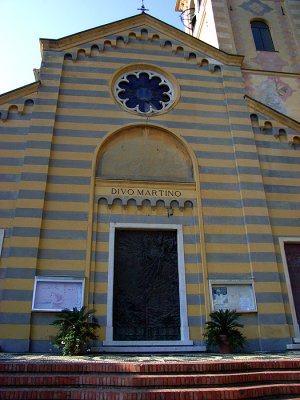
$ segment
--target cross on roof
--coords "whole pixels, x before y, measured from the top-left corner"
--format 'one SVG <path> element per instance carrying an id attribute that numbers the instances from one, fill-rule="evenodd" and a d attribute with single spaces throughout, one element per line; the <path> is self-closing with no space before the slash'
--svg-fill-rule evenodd
<path id="1" fill-rule="evenodd" d="M 144 0 L 142 0 L 142 4 L 140 8 L 136 9 L 142 12 L 140 13 L 145 13 L 145 11 L 149 11 L 149 9 L 146 9 L 145 5 L 144 4 Z"/>

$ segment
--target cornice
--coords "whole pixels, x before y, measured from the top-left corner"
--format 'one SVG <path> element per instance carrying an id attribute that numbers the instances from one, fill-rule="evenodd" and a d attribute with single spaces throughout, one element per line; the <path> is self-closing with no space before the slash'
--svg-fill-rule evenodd
<path id="1" fill-rule="evenodd" d="M 290 128 L 296 131 L 300 132 L 300 122 L 289 117 L 264 104 L 254 99 L 247 95 L 244 96 L 247 105 L 256 111 L 260 113 L 266 114 L 276 120 L 280 122 Z"/>
<path id="2" fill-rule="evenodd" d="M 242 68 L 242 72 L 244 73 L 256 75 L 264 75 L 268 76 L 272 75 L 277 76 L 283 76 L 291 78 L 291 77 L 300 78 L 300 73 L 287 72 L 281 71 L 276 71 L 264 70 L 256 69 Z"/>
<path id="3" fill-rule="evenodd" d="M 143 26 L 153 28 L 163 33 L 169 37 L 183 42 L 196 51 L 201 52 L 227 65 L 237 66 L 241 67 L 244 57 L 245 56 L 229 54 L 193 37 L 190 35 L 172 26 L 145 13 L 143 13 L 138 15 L 84 31 L 58 39 L 50 39 L 42 38 L 40 39 L 41 51 L 63 51 L 90 41 L 101 39 L 109 35 L 116 34 L 123 31 Z"/>
<path id="4" fill-rule="evenodd" d="M 0 104 L 4 104 L 12 101 L 16 99 L 17 98 L 26 96 L 32 93 L 37 91 L 39 87 L 41 82 L 37 81 L 21 87 L 8 92 L 4 93 L 0 95 Z"/>

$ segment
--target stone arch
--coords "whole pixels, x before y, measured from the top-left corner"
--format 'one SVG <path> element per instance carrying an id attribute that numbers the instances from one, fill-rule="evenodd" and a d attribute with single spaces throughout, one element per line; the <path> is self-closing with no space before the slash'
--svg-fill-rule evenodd
<path id="1" fill-rule="evenodd" d="M 253 114 L 250 115 L 250 119 L 251 121 L 252 127 L 259 127 L 259 120 L 258 115 L 253 113 Z"/>
<path id="2" fill-rule="evenodd" d="M 196 53 L 192 52 L 190 52 L 188 56 L 189 61 L 190 60 L 194 60 L 192 59 L 196 60 L 197 58 L 197 57 Z"/>
<path id="3" fill-rule="evenodd" d="M 221 73 L 221 67 L 219 65 L 215 65 L 213 69 L 213 72 L 219 74 Z"/>
<path id="4" fill-rule="evenodd" d="M 179 208 L 179 202 L 176 200 L 172 200 L 170 203 L 170 207 Z"/>
<path id="5" fill-rule="evenodd" d="M 86 55 L 86 49 L 79 49 L 77 52 L 77 58 L 78 60 L 83 59 L 85 59 Z"/>
<path id="6" fill-rule="evenodd" d="M 141 39 L 144 40 L 148 40 L 148 30 L 146 29 L 142 29 L 141 32 Z"/>
<path id="7" fill-rule="evenodd" d="M 271 122 L 270 121 L 266 121 L 264 124 L 264 126 L 262 128 L 262 133 L 267 134 L 272 134 L 273 132 L 273 127 Z"/>
<path id="8" fill-rule="evenodd" d="M 125 46 L 125 40 L 123 36 L 118 36 L 116 39 L 116 47 L 120 48 L 124 48 Z"/>
<path id="9" fill-rule="evenodd" d="M 165 41 L 164 46 L 165 49 L 172 49 L 172 42 L 170 41 Z"/>
<path id="10" fill-rule="evenodd" d="M 278 131 L 279 136 L 286 136 L 286 130 L 281 128 L 280 130 L 279 128 L 279 133 Z"/>
<path id="11" fill-rule="evenodd" d="M 72 60 L 73 58 L 72 54 L 70 53 L 66 53 L 64 56 L 64 60 Z"/>
<path id="12" fill-rule="evenodd" d="M 137 36 L 135 32 L 130 32 L 128 36 L 128 40 L 132 42 L 136 40 L 137 40 Z"/>
<path id="13" fill-rule="evenodd" d="M 7 118 L 8 120 L 13 119 L 18 120 L 16 119 L 20 119 L 20 111 L 18 105 L 14 104 L 12 105 L 10 105 L 8 109 Z"/>
<path id="14" fill-rule="evenodd" d="M 184 52 L 184 48 L 182 46 L 178 46 L 175 51 L 176 54 L 181 54 L 181 56 Z"/>
<path id="15" fill-rule="evenodd" d="M 207 59 L 202 59 L 200 65 L 200 66 L 204 68 L 208 68 L 209 63 Z"/>
<path id="16" fill-rule="evenodd" d="M 193 162 L 184 142 L 175 135 L 159 126 L 144 125 L 134 125 L 121 129 L 108 137 L 100 148 L 97 159 L 96 170 L 96 177 L 107 179 L 142 180 L 172 182 L 194 182 L 194 177 Z"/>
<path id="17" fill-rule="evenodd" d="M 104 49 L 109 49 L 113 47 L 112 44 L 113 43 L 109 40 L 105 40 L 104 43 Z"/>
<path id="18" fill-rule="evenodd" d="M 160 36 L 157 34 L 155 34 L 153 35 L 151 40 L 154 42 L 156 42 L 160 40 Z"/>
<path id="19" fill-rule="evenodd" d="M 114 198 L 116 199 L 113 199 L 112 204 L 115 205 L 122 206 L 123 204 L 122 199 L 118 198 Z"/>
<path id="20" fill-rule="evenodd" d="M 91 54 L 92 58 L 94 56 L 98 56 L 100 54 L 100 50 L 98 45 L 94 44 L 91 47 Z"/>
<path id="21" fill-rule="evenodd" d="M 142 202 L 142 206 L 147 207 L 151 207 L 151 201 L 148 199 L 144 199 Z"/>

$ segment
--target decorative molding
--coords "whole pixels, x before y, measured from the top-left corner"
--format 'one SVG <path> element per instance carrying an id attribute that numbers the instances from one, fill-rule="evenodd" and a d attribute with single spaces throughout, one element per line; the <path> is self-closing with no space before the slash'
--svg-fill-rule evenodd
<path id="1" fill-rule="evenodd" d="M 28 114 L 32 112 L 32 108 L 31 108 L 35 103 L 33 99 L 31 98 L 28 98 L 24 99 L 23 104 L 6 104 L 4 109 L 0 110 L 0 120 L 5 121 L 9 119 L 9 116 L 12 111 L 13 110 L 17 109 L 17 113 L 21 116 Z"/>
<path id="2" fill-rule="evenodd" d="M 287 78 L 300 78 L 300 73 L 294 73 L 281 71 L 277 71 L 263 70 L 246 68 L 242 68 L 242 72 L 245 73 L 256 75 L 263 75 L 268 76 L 268 77 L 273 75 L 276 76 L 281 76 Z"/>
<path id="3" fill-rule="evenodd" d="M 240 7 L 249 12 L 255 15 L 260 17 L 263 16 L 267 13 L 271 12 L 272 10 L 273 9 L 261 1 L 259 0 L 248 0 L 241 4 Z"/>
<path id="4" fill-rule="evenodd" d="M 138 41 L 143 34 L 147 34 L 147 38 L 151 43 L 155 43 L 162 48 L 166 48 L 170 54 L 174 54 L 176 55 L 181 54 L 186 61 L 197 65 L 201 68 L 205 69 L 213 73 L 220 73 L 223 63 L 207 55 L 202 52 L 200 53 L 189 47 L 185 47 L 178 45 L 177 41 L 173 44 L 170 40 L 162 39 L 157 34 L 153 34 L 152 37 L 148 36 L 148 31 L 145 29 L 141 29 L 141 36 L 137 35 L 136 32 L 123 32 L 123 36 L 119 36 L 114 38 L 101 38 L 102 42 L 90 43 L 89 48 L 75 48 L 69 49 L 64 55 L 64 60 L 69 60 L 76 62 L 88 58 L 101 55 L 100 53 L 119 48 L 119 43 L 122 42 L 124 46 L 130 46 L 132 39 Z M 158 70 L 156 66 L 152 67 Z"/>
<path id="5" fill-rule="evenodd" d="M 147 206 L 154 207 L 160 206 L 168 208 L 194 208 L 196 205 L 196 199 L 188 199 L 182 198 L 178 199 L 159 197 L 146 197 L 138 196 L 140 197 L 130 196 L 118 196 L 96 195 L 96 201 L 99 202 L 101 201 L 105 203 L 109 206 L 117 205 L 121 205 L 125 207 L 133 205 L 137 207 Z"/>
<path id="6" fill-rule="evenodd" d="M 229 54 L 203 42 L 180 30 L 157 19 L 144 13 L 108 24 L 91 29 L 58 39 L 50 39 L 42 38 L 40 39 L 41 51 L 64 51 L 91 41 L 96 41 L 96 44 L 107 36 L 120 33 L 120 32 L 134 28 L 140 28 L 144 30 L 150 27 L 165 35 L 178 41 L 184 42 L 186 46 L 191 47 L 191 51 L 195 51 L 203 53 L 225 64 L 235 66 L 241 66 L 245 56 Z"/>
<path id="7" fill-rule="evenodd" d="M 298 132 L 300 132 L 300 122 L 293 119 L 285 115 L 266 105 L 254 99 L 247 95 L 245 95 L 244 98 L 248 106 L 253 109 L 257 112 L 266 114 L 276 120 L 280 122 L 284 125 Z"/>
<path id="8" fill-rule="evenodd" d="M 294 136 L 292 140 L 290 141 L 289 142 L 290 146 L 295 147 L 293 148 L 297 148 L 300 147 L 300 137 L 298 136 Z"/>
<path id="9" fill-rule="evenodd" d="M 37 81 L 21 87 L 5 93 L 0 95 L 0 104 L 4 104 L 14 100 L 21 97 L 26 96 L 33 93 L 38 91 L 39 86 L 41 85 L 41 81 Z"/>

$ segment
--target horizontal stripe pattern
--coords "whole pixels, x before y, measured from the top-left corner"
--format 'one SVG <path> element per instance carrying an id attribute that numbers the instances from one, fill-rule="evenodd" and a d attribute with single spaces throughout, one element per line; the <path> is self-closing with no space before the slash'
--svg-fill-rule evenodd
<path id="1" fill-rule="evenodd" d="M 4 289 L 1 299 L 16 306 L 0 316 L 3 325 L 30 324 L 32 290 L 24 289 L 18 280 L 23 281 L 24 287 L 32 286 L 34 276 L 65 276 L 83 278 L 86 272 L 86 258 L 91 257 L 90 279 L 87 283 L 88 298 L 101 324 L 105 326 L 107 319 L 109 239 L 109 224 L 113 222 L 156 224 L 183 224 L 186 293 L 191 340 L 202 343 L 202 335 L 210 305 L 207 296 L 208 280 L 254 280 L 259 313 L 242 316 L 254 350 L 283 349 L 287 341 L 285 326 L 291 323 L 290 315 L 283 309 L 288 301 L 287 292 L 280 293 L 285 280 L 277 241 L 280 236 L 300 237 L 298 218 L 300 186 L 299 152 L 289 146 L 288 140 L 280 142 L 271 134 L 265 134 L 259 129 L 252 131 L 250 119 L 251 110 L 245 106 L 242 76 L 237 67 L 221 65 L 221 74 L 211 73 L 208 69 L 145 40 L 138 40 L 119 48 L 107 48 L 96 56 L 80 57 L 75 61 L 63 60 L 63 52 L 47 52 L 41 75 L 42 84 L 38 94 L 38 101 L 32 116 L 13 113 L 5 123 L 0 122 L 0 135 L 4 143 L 0 153 L 1 180 L 0 195 L 0 224 L 7 227 L 2 259 L 7 280 L 14 280 L 15 288 Z M 115 71 L 128 64 L 139 63 L 141 59 L 166 70 L 174 76 L 180 86 L 180 99 L 170 112 L 153 117 L 151 122 L 170 130 L 182 137 L 196 157 L 199 176 L 199 209 L 174 209 L 174 216 L 143 208 L 99 205 L 91 199 L 92 169 L 96 149 L 107 134 L 125 125 L 146 122 L 142 117 L 126 112 L 116 104 L 110 92 L 109 84 Z M 33 313 L 32 349 L 45 348 L 45 329 L 52 322 L 53 314 Z M 257 338 L 257 324 L 279 332 L 277 345 L 266 337 Z M 92 250 L 88 255 L 88 223 L 92 205 L 94 209 L 93 215 Z M 11 349 L 11 338 L 5 338 L 3 349 Z M 283 127 L 272 120 L 274 132 Z M 296 133 L 284 126 L 289 138 Z M 28 339 L 18 346 L 24 349 L 28 344 Z M 87 43 L 82 47 L 89 50 L 93 43 Z M 260 114 L 260 120 L 270 120 L 267 116 Z M 173 41 L 173 46 L 183 46 L 180 42 Z M 197 53 L 197 58 L 205 58 L 205 54 Z M 17 99 L 15 104 L 22 104 L 22 99 Z M 8 259 L 14 267 L 8 268 Z M 20 223 L 14 227 L 13 219 Z M 78 48 L 69 50 L 76 53 Z"/>

